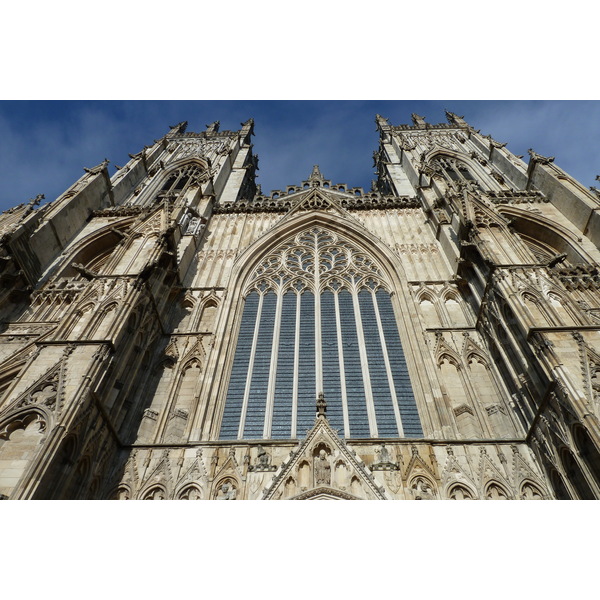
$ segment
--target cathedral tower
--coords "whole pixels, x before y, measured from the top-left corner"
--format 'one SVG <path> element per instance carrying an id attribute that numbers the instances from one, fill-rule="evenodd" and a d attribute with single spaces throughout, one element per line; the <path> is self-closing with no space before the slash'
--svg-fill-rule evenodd
<path id="1" fill-rule="evenodd" d="M 5 498 L 242 499 L 600 499 L 600 299 L 600 198 L 532 149 L 528 165 L 489 136 L 482 136 L 460 117 L 447 112 L 447 124 L 430 124 L 417 114 L 410 125 L 394 126 L 378 114 L 379 147 L 374 155 L 377 177 L 370 191 L 331 181 L 316 165 L 306 179 L 265 195 L 254 183 L 259 161 L 252 149 L 253 120 L 242 123 L 240 131 L 220 131 L 217 121 L 198 134 L 179 124 L 109 177 L 107 161 L 91 169 L 59 198 L 38 208 L 40 198 L 0 214 L 0 359 L 0 492 Z"/>

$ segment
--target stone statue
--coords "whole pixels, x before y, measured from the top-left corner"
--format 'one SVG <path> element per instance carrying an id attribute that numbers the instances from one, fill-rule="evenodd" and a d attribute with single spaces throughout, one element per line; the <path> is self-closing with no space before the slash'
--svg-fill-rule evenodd
<path id="1" fill-rule="evenodd" d="M 387 448 L 386 448 L 384 444 L 381 444 L 381 445 L 376 451 L 378 455 L 379 460 L 377 461 L 380 463 L 387 463 L 391 462 L 389 452 Z"/>
<path id="2" fill-rule="evenodd" d="M 257 455 L 258 465 L 261 467 L 267 467 L 269 464 L 269 456 L 265 450 L 261 445 L 258 446 Z"/>
<path id="3" fill-rule="evenodd" d="M 315 485 L 330 485 L 331 481 L 331 467 L 325 451 L 324 449 L 321 449 L 318 457 L 315 457 Z"/>
<path id="4" fill-rule="evenodd" d="M 413 483 L 411 487 L 414 496 L 416 500 L 428 499 L 433 498 L 433 490 L 430 484 L 423 477 L 418 477 Z"/>
<path id="5" fill-rule="evenodd" d="M 228 482 L 222 483 L 222 485 L 217 496 L 217 500 L 236 500 L 236 489 Z"/>
<path id="6" fill-rule="evenodd" d="M 319 393 L 316 405 L 317 407 L 317 416 L 320 417 L 326 417 L 327 404 L 323 393 L 321 393 L 323 392 Z"/>

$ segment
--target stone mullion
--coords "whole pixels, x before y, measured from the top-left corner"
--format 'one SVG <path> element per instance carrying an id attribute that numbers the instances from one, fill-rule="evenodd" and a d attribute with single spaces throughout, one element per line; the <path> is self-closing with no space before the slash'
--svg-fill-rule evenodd
<path id="1" fill-rule="evenodd" d="M 256 317 L 254 333 L 250 357 L 242 407 L 238 432 L 238 439 L 243 439 L 244 436 L 245 422 L 248 405 L 254 362 L 257 346 L 258 335 L 264 295 L 260 294 Z"/>
<path id="2" fill-rule="evenodd" d="M 301 294 L 296 292 L 297 301 L 296 308 L 295 343 L 294 358 L 294 370 L 292 396 L 292 410 L 291 431 L 290 435 L 292 439 L 296 437 L 297 421 L 298 397 L 299 362 L 300 330 L 300 312 Z"/>
<path id="3" fill-rule="evenodd" d="M 375 292 L 371 291 L 372 298 L 382 350 L 390 391 L 392 398 L 393 407 L 397 425 L 399 436 L 404 438 L 403 426 L 392 373 L 391 366 L 387 350 L 387 345 L 382 324 Z"/>
<path id="4" fill-rule="evenodd" d="M 272 422 L 274 403 L 275 386 L 276 382 L 279 344 L 283 297 L 283 293 L 280 288 L 277 299 L 275 319 L 270 366 L 270 370 L 265 412 L 265 419 L 263 433 L 263 438 L 268 439 L 271 435 Z"/>
<path id="5" fill-rule="evenodd" d="M 334 296 L 336 319 L 336 323 L 337 339 L 339 359 L 340 377 L 340 381 L 342 397 L 343 416 L 344 424 L 344 433 L 346 438 L 350 437 L 350 428 L 348 407 L 345 370 L 344 363 L 342 333 L 338 294 L 334 292 Z"/>
<path id="6" fill-rule="evenodd" d="M 353 284 L 352 296 L 357 334 L 359 345 L 359 350 L 361 362 L 361 368 L 362 372 L 369 427 L 370 436 L 375 438 L 379 437 L 378 432 L 372 391 L 368 363 L 368 357 L 366 352 L 366 348 L 360 308 L 357 291 Z"/>
<path id="7" fill-rule="evenodd" d="M 322 354 L 321 300 L 320 277 L 320 260 L 317 237 L 315 235 L 314 262 L 314 276 L 315 292 L 314 296 L 315 312 L 314 318 L 315 320 L 315 374 L 316 380 L 315 399 L 319 394 L 323 392 L 323 377 Z"/>

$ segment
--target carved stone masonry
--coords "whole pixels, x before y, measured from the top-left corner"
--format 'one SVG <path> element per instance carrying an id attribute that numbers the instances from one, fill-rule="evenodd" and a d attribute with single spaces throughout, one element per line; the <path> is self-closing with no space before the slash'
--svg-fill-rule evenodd
<path id="1" fill-rule="evenodd" d="M 383 443 L 375 450 L 375 452 L 378 458 L 376 462 L 372 464 L 371 469 L 373 471 L 395 471 L 399 470 L 398 464 L 392 461 L 388 450 Z"/>
<path id="2" fill-rule="evenodd" d="M 257 451 L 257 461 L 255 465 L 250 465 L 248 469 L 249 471 L 258 472 L 272 472 L 277 470 L 276 466 L 271 464 L 271 458 L 267 452 L 262 445 L 259 445 Z"/>

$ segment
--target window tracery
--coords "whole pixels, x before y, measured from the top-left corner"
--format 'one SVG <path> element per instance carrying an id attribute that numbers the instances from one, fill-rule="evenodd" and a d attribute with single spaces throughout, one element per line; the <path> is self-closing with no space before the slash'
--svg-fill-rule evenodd
<path id="1" fill-rule="evenodd" d="M 323 391 L 328 403 L 328 417 L 333 427 L 344 437 L 420 437 L 422 432 L 399 335 L 388 283 L 382 268 L 374 258 L 343 235 L 316 225 L 289 237 L 264 258 L 253 271 L 244 290 L 246 298 L 221 426 L 221 439 L 294 438 L 303 436 L 314 422 L 316 397 Z"/>
<path id="2" fill-rule="evenodd" d="M 327 288 L 336 292 L 342 289 L 358 292 L 365 287 L 375 291 L 380 288 L 388 290 L 382 279 L 381 269 L 375 261 L 364 252 L 339 235 L 318 227 L 300 233 L 281 245 L 261 262 L 255 270 L 246 289 L 246 293 L 252 290 L 263 291 L 269 287 L 284 292 L 290 289 L 306 289 L 319 294 Z"/>
<path id="3" fill-rule="evenodd" d="M 440 156 L 435 159 L 433 163 L 434 168 L 437 168 L 444 176 L 447 179 L 454 182 L 478 181 L 472 173 L 470 169 L 462 162 L 451 157 L 445 156 Z"/>
<path id="4" fill-rule="evenodd" d="M 196 165 L 187 165 L 176 170 L 163 184 L 160 191 L 160 195 L 178 194 L 182 193 L 185 189 L 197 186 L 202 182 L 202 178 L 203 170 Z"/>

